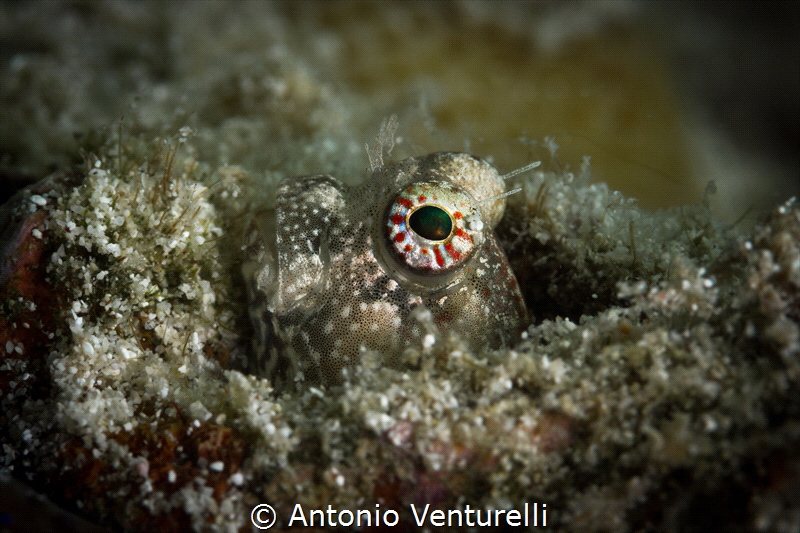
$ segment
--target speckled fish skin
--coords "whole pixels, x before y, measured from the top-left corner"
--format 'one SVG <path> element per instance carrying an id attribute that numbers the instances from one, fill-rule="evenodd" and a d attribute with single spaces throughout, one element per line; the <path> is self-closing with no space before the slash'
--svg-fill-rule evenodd
<path id="1" fill-rule="evenodd" d="M 256 332 L 254 344 L 255 372 L 271 378 L 277 386 L 297 381 L 332 385 L 341 382 L 343 367 L 357 363 L 361 346 L 384 353 L 387 365 L 398 366 L 403 349 L 420 339 L 419 321 L 410 316 L 413 309 L 425 305 L 438 329 L 455 331 L 475 350 L 513 345 L 529 321 L 518 284 L 493 231 L 505 209 L 505 198 L 492 198 L 505 192 L 505 185 L 495 169 L 481 159 L 462 153 L 437 153 L 382 165 L 361 185 L 349 187 L 326 175 L 286 178 L 278 187 L 274 220 L 267 224 L 246 274 L 253 284 L 250 309 Z M 408 217 L 425 204 L 435 207 L 426 211 L 439 216 L 448 237 L 440 241 L 428 241 L 413 230 L 420 225 Z M 419 253 L 430 257 L 424 264 L 405 264 Z"/>

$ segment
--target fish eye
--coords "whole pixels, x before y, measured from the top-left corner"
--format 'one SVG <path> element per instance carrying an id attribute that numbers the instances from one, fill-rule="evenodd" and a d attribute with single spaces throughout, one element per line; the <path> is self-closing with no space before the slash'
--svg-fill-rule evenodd
<path id="1" fill-rule="evenodd" d="M 422 237 L 432 241 L 442 241 L 448 238 L 452 232 L 452 220 L 450 214 L 444 209 L 438 206 L 432 205 L 425 205 L 413 211 L 409 217 L 408 224 L 410 229 Z"/>
<path id="2" fill-rule="evenodd" d="M 454 273 L 469 262 L 484 239 L 482 222 L 476 200 L 462 188 L 450 182 L 427 181 L 414 183 L 391 195 L 384 217 L 382 246 L 391 259 L 390 268 L 395 276 L 402 279 L 412 279 L 417 283 L 425 285 L 441 284 L 449 274 Z"/>

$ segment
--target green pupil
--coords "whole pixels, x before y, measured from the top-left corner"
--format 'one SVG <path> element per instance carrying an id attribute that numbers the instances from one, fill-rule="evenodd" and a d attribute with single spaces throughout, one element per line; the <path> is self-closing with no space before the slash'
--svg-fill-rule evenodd
<path id="1" fill-rule="evenodd" d="M 448 213 L 444 210 L 438 207 L 429 205 L 420 208 L 413 212 L 409 218 L 409 225 L 411 229 L 423 238 L 434 241 L 438 241 L 446 239 L 450 234 L 452 230 L 452 222 Z"/>

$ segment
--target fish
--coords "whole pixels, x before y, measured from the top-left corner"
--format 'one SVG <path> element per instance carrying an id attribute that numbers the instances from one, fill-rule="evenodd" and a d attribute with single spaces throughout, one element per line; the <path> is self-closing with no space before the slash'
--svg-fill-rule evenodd
<path id="1" fill-rule="evenodd" d="M 275 209 L 249 231 L 244 275 L 249 287 L 249 310 L 254 329 L 251 372 L 270 378 L 277 387 L 301 383 L 331 386 L 342 383 L 344 369 L 358 364 L 363 349 L 380 352 L 384 364 L 394 367 L 402 366 L 404 350 L 422 341 L 423 329 L 415 317 L 426 310 L 439 332 L 454 332 L 474 351 L 513 345 L 530 323 L 518 282 L 493 230 L 503 216 L 507 195 L 504 177 L 484 159 L 465 153 L 439 152 L 397 161 L 378 161 L 369 176 L 361 184 L 347 185 L 327 174 L 286 178 L 277 187 Z"/>

